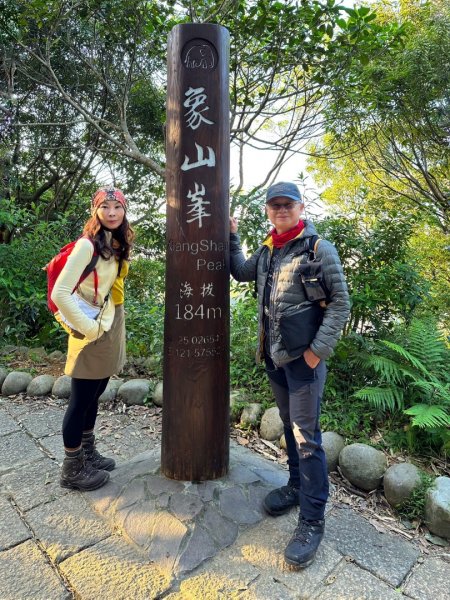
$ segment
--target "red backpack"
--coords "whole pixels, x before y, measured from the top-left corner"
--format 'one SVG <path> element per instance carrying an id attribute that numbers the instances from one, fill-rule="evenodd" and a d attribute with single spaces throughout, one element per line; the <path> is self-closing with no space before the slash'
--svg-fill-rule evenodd
<path id="1" fill-rule="evenodd" d="M 50 298 L 55 284 L 58 277 L 65 265 L 75 245 L 78 240 L 69 243 L 62 248 L 57 255 L 55 255 L 43 269 L 47 272 L 47 304 L 49 309 L 52 313 L 56 313 L 59 309 Z M 79 280 L 72 293 L 77 289 L 81 282 L 89 276 L 89 274 L 93 272 L 94 278 L 94 303 L 96 303 L 98 291 L 98 275 L 95 267 L 99 257 L 95 250 L 95 245 L 94 247 L 94 254 L 91 260 L 84 270 Z M 90 240 L 93 245 L 94 245 L 90 238 L 85 238 Z"/>

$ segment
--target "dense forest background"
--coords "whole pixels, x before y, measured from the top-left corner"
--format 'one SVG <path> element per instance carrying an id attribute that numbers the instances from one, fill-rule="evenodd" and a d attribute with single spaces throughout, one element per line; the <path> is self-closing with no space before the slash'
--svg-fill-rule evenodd
<path id="1" fill-rule="evenodd" d="M 63 349 L 65 338 L 46 309 L 46 282 L 42 267 L 66 242 L 77 237 L 87 216 L 90 196 L 99 184 L 115 182 L 129 197 L 137 239 L 127 290 L 128 354 L 155 357 L 156 370 L 161 368 L 164 302 L 164 137 L 167 34 L 177 22 L 214 22 L 228 27 L 231 37 L 230 68 L 231 142 L 239 158 L 239 174 L 230 190 L 232 211 L 240 216 L 242 238 L 250 251 L 257 247 L 267 231 L 262 195 L 290 156 L 307 156 L 307 167 L 296 176 L 312 213 L 317 199 L 312 189 L 320 189 L 320 200 L 325 209 L 315 220 L 320 234 L 337 244 L 352 297 L 352 314 L 332 361 L 323 406 L 323 425 L 356 440 L 360 438 L 418 453 L 444 453 L 450 450 L 450 338 L 450 225 L 449 138 L 450 8 L 446 0 L 382 0 L 351 8 L 330 0 L 277 1 L 273 0 L 122 1 L 0 0 L 1 93 L 0 97 L 0 335 L 5 343 L 28 343 Z M 256 311 L 250 288 L 232 285 L 232 386 L 245 389 L 249 399 L 270 403 L 271 398 L 263 372 L 253 361 L 256 338 Z M 275 160 L 257 185 L 247 186 L 243 155 L 250 148 L 272 152 Z"/>

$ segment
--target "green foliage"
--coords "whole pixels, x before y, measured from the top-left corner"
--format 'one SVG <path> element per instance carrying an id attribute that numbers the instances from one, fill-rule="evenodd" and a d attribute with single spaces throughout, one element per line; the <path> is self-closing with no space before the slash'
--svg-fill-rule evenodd
<path id="1" fill-rule="evenodd" d="M 428 492 L 434 484 L 434 477 L 421 471 L 420 476 L 421 482 L 413 491 L 408 499 L 403 503 L 397 507 L 397 511 L 401 516 L 410 520 L 418 520 L 422 521 L 424 519 L 425 511 L 425 506 Z"/>
<path id="2" fill-rule="evenodd" d="M 66 218 L 52 223 L 40 222 L 20 239 L 14 240 L 9 244 L 0 244 L 0 311 L 2 318 L 0 325 L 0 335 L 8 342 L 19 344 L 31 340 L 47 347 L 61 348 L 66 336 L 56 322 L 47 307 L 47 280 L 43 268 L 57 251 L 71 238 L 68 232 L 70 225 Z"/>
<path id="3" fill-rule="evenodd" d="M 348 218 L 340 216 L 331 216 L 316 224 L 319 234 L 334 243 L 340 256 L 350 293 L 352 306 L 347 331 L 380 336 L 385 331 L 391 329 L 394 323 L 400 319 L 408 321 L 426 296 L 428 284 L 418 274 L 413 257 L 408 254 L 408 241 L 412 226 L 410 218 L 393 213 L 386 216 L 379 215 L 378 220 L 369 225 L 358 217 Z"/>
<path id="4" fill-rule="evenodd" d="M 328 362 L 328 373 L 321 408 L 321 421 L 322 429 L 326 431 L 335 431 L 346 437 L 355 441 L 367 441 L 378 422 L 379 412 L 364 400 L 354 399 L 353 392 L 364 384 L 364 375 L 357 366 L 357 359 L 359 355 L 367 346 L 367 341 L 362 335 L 351 333 L 339 341 L 334 353 Z"/>
<path id="5" fill-rule="evenodd" d="M 358 360 L 362 368 L 366 370 L 368 383 L 354 394 L 355 399 L 366 400 L 384 413 L 397 413 L 411 417 L 409 428 L 412 432 L 419 429 L 443 442 L 450 425 L 450 378 L 448 370 L 450 351 L 442 336 L 431 321 L 421 321 L 414 319 L 409 326 L 398 326 L 394 331 L 391 339 L 375 341 L 369 351 L 361 353 Z M 409 442 L 414 443 L 412 436 Z"/>
<path id="6" fill-rule="evenodd" d="M 151 356 L 157 359 L 161 370 L 162 364 L 164 329 L 164 274 L 165 264 L 161 261 L 137 257 L 132 261 L 126 283 L 125 299 L 126 313 L 127 351 L 131 356 Z"/>
<path id="7" fill-rule="evenodd" d="M 334 80 L 330 88 L 330 100 L 324 110 L 328 119 L 326 129 L 331 135 L 320 150 L 322 155 L 332 150 L 334 155 L 348 155 L 360 173 L 370 184 L 378 187 L 382 195 L 396 193 L 397 203 L 412 210 L 420 210 L 423 217 L 449 232 L 449 209 L 448 196 L 449 182 L 448 123 L 447 117 L 450 70 L 444 66 L 450 62 L 450 13 L 448 1 L 442 0 L 423 2 L 410 0 L 411 11 L 398 13 L 398 3 L 390 2 L 379 9 L 375 27 L 389 23 L 395 28 L 400 23 L 400 43 L 386 43 L 372 49 L 366 61 L 355 58 L 349 52 L 347 65 Z"/>
<path id="8" fill-rule="evenodd" d="M 272 393 L 268 382 L 263 363 L 256 364 L 255 359 L 257 344 L 257 302 L 255 298 L 249 296 L 232 301 L 231 306 L 231 331 L 230 348 L 231 352 L 230 367 L 230 382 L 232 388 L 244 388 L 253 401 L 262 401 L 268 398 L 272 398 Z"/>

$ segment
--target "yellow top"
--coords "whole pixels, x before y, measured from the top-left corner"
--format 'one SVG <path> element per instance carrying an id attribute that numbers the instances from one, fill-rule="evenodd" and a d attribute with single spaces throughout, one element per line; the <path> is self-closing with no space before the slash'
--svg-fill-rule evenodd
<path id="1" fill-rule="evenodd" d="M 128 273 L 129 269 L 129 264 L 127 261 L 123 261 L 120 272 L 116 278 L 113 285 L 111 289 L 111 297 L 115 305 L 120 305 L 124 303 L 124 280 Z"/>

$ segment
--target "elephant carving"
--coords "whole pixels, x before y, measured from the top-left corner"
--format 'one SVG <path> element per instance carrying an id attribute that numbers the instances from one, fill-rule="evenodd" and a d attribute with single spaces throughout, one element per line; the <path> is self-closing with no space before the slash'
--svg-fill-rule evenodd
<path id="1" fill-rule="evenodd" d="M 184 61 L 186 68 L 193 69 L 199 68 L 204 69 L 212 69 L 215 65 L 215 61 L 213 52 L 211 47 L 205 44 L 200 45 L 195 45 L 190 48 L 187 52 Z"/>

